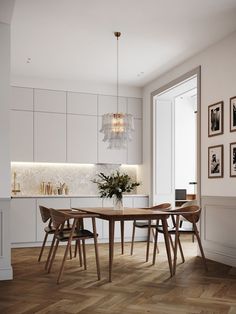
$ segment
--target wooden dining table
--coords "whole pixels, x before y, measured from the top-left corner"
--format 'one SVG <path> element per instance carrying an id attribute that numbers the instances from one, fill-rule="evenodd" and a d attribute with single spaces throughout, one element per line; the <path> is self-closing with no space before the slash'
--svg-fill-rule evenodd
<path id="1" fill-rule="evenodd" d="M 125 208 L 122 210 L 115 210 L 112 208 L 97 208 L 72 208 L 77 210 L 95 214 L 99 215 L 98 218 L 108 221 L 109 225 L 109 282 L 112 282 L 112 273 L 114 250 L 114 238 L 115 222 L 120 220 L 121 224 L 121 232 L 124 227 L 124 221 L 137 220 L 161 220 L 162 224 L 166 250 L 169 265 L 170 275 L 173 276 L 173 270 L 171 254 L 168 230 L 167 220 L 170 213 L 161 211 L 141 208 Z"/>

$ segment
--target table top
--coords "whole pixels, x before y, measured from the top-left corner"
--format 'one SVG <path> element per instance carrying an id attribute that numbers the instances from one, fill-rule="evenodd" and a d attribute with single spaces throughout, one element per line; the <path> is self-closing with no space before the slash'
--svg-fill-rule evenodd
<path id="1" fill-rule="evenodd" d="M 112 208 L 106 208 L 99 207 L 95 208 L 72 208 L 74 209 L 82 211 L 89 213 L 99 214 L 101 218 L 106 219 L 115 219 L 119 220 L 123 219 L 125 220 L 144 219 L 149 219 L 166 218 L 170 215 L 168 214 L 170 213 L 161 211 L 142 208 L 125 208 L 122 210 L 115 210 Z"/>

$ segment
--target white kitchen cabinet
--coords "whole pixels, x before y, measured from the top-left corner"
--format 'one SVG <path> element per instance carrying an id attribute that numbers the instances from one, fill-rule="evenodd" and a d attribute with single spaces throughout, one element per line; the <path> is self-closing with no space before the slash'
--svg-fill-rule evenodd
<path id="1" fill-rule="evenodd" d="M 98 119 L 98 163 L 115 164 L 126 164 L 127 162 L 127 149 L 107 149 L 108 143 L 103 141 L 104 134 L 100 132 L 100 131 L 102 124 L 102 119 L 100 116 Z"/>
<path id="2" fill-rule="evenodd" d="M 102 199 L 98 197 L 84 197 L 80 198 L 71 198 L 71 207 L 73 208 L 77 208 L 102 207 Z M 100 219 L 96 219 L 96 227 L 98 236 L 98 240 L 102 239 L 103 237 L 103 221 Z M 94 230 L 93 229 L 92 224 L 92 220 L 91 218 L 87 218 L 85 219 L 84 220 L 84 228 L 90 231 Z"/>
<path id="3" fill-rule="evenodd" d="M 66 162 L 66 115 L 62 114 L 50 113 L 34 112 L 34 145 L 35 161 L 40 162 Z"/>
<path id="4" fill-rule="evenodd" d="M 117 106 L 117 97 L 115 96 L 113 96 L 99 95 L 98 100 L 98 115 L 101 116 L 104 114 L 110 113 L 114 113 L 118 112 L 127 113 L 127 98 L 123 97 L 119 97 L 118 100 L 118 109 Z"/>
<path id="5" fill-rule="evenodd" d="M 132 135 L 132 139 L 129 143 L 128 141 L 127 150 L 127 164 L 141 164 L 142 162 L 142 120 L 138 119 L 134 119 L 134 127 L 135 129 Z"/>
<path id="6" fill-rule="evenodd" d="M 67 161 L 73 163 L 88 163 L 95 164 L 97 161 L 97 116 L 75 115 L 68 114 L 67 117 Z"/>
<path id="7" fill-rule="evenodd" d="M 47 226 L 48 222 L 47 223 L 43 223 L 42 220 L 39 207 L 40 205 L 48 208 L 59 209 L 70 209 L 70 199 L 68 198 L 39 198 L 37 199 L 36 200 L 36 241 L 39 242 L 43 241 L 45 235 L 44 228 Z M 51 240 L 49 235 L 48 241 L 49 240 Z"/>
<path id="8" fill-rule="evenodd" d="M 33 112 L 25 111 L 11 110 L 10 113 L 10 151 L 11 161 L 25 161 L 29 162 L 33 161 Z"/>
<path id="9" fill-rule="evenodd" d="M 36 199 L 31 199 L 24 198 L 22 199 L 12 199 L 11 202 L 10 219 L 11 223 L 10 227 L 11 231 L 11 240 L 13 247 L 15 243 L 28 243 L 36 241 Z"/>
<path id="10" fill-rule="evenodd" d="M 67 99 L 67 113 L 72 114 L 92 115 L 98 116 L 97 115 L 97 110 L 98 96 L 94 94 L 68 92 Z"/>
<path id="11" fill-rule="evenodd" d="M 11 90 L 11 109 L 22 110 L 33 111 L 33 90 L 32 88 L 16 87 L 12 87 Z"/>
<path id="12" fill-rule="evenodd" d="M 60 113 L 66 113 L 66 92 L 64 91 L 60 91 L 41 89 L 35 89 L 34 92 L 34 110 L 37 111 L 49 112 Z"/>
<path id="13" fill-rule="evenodd" d="M 134 118 L 138 119 L 142 119 L 142 99 L 140 98 L 128 98 L 128 113 L 133 115 Z"/>

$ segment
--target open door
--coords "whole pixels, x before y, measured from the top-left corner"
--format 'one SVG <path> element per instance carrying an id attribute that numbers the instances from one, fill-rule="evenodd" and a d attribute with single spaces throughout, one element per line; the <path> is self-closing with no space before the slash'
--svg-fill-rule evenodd
<path id="1" fill-rule="evenodd" d="M 175 203 L 174 172 L 174 126 L 174 105 L 172 101 L 168 100 L 161 99 L 157 97 L 154 97 L 153 104 L 153 149 L 154 147 L 153 156 L 153 186 L 152 205 L 167 202 L 171 203 L 173 207 Z"/>

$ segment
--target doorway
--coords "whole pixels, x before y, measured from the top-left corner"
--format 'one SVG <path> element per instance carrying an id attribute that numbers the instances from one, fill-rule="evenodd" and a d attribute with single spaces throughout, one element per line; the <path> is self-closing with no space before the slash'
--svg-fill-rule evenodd
<path id="1" fill-rule="evenodd" d="M 165 202 L 171 202 L 173 207 L 182 205 L 178 201 L 197 198 L 198 203 L 200 204 L 201 187 L 200 176 L 200 142 L 201 138 L 200 133 L 200 67 L 199 67 L 152 93 L 152 138 L 153 142 L 152 161 L 152 183 L 151 181 L 152 191 L 150 201 L 152 205 Z"/>

